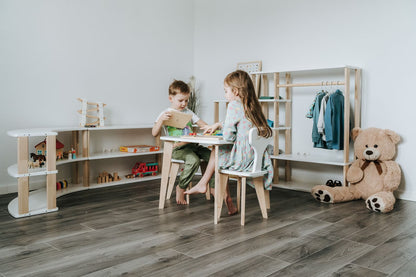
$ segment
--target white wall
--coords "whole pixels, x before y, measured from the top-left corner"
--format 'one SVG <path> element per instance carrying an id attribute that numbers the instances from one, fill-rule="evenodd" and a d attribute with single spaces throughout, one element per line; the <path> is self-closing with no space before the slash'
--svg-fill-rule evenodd
<path id="1" fill-rule="evenodd" d="M 416 58 L 414 51 L 416 47 L 416 2 L 411 0 L 392 1 L 388 0 L 376 1 L 293 0 L 289 1 L 215 0 L 209 1 L 195 0 L 195 11 L 194 72 L 201 82 L 203 108 L 202 117 L 212 122 L 212 100 L 224 98 L 222 84 L 226 74 L 234 70 L 237 62 L 263 60 L 263 71 L 282 70 L 303 67 L 324 67 L 347 64 L 363 67 L 363 81 L 362 127 L 375 127 L 392 129 L 401 135 L 402 141 L 398 147 L 398 156 L 396 160 L 401 166 L 403 172 L 399 198 L 416 200 L 416 176 L 414 172 L 416 161 L 414 146 L 416 139 L 416 128 L 413 123 L 414 99 L 414 87 L 412 83 Z M 315 178 L 316 184 L 322 183 L 323 178 L 305 170 L 305 165 L 300 165 L 303 176 L 294 174 L 293 178 L 308 179 Z M 325 175 L 327 167 L 323 166 L 315 169 Z"/>
<path id="2" fill-rule="evenodd" d="M 167 88 L 173 78 L 187 79 L 193 74 L 193 2 L 189 0 L 119 0 L 74 0 L 70 1 L 58 0 L 19 1 L 9 0 L 0 0 L 0 86 L 1 102 L 0 117 L 2 121 L 0 129 L 0 194 L 16 190 L 16 180 L 7 175 L 7 167 L 16 162 L 16 139 L 7 136 L 6 131 L 11 129 L 78 125 L 77 109 L 81 108 L 76 98 L 81 97 L 94 101 L 101 101 L 108 104 L 105 113 L 108 118 L 107 124 L 119 124 L 152 123 L 160 111 L 168 105 Z"/>
<path id="3" fill-rule="evenodd" d="M 403 175 L 400 198 L 416 200 L 416 175 L 412 173 L 416 163 L 412 141 L 416 141 L 416 129 L 413 123 L 413 89 L 411 81 L 416 61 L 416 2 L 409 0 L 393 1 L 389 0 L 345 1 L 323 0 L 260 0 L 176 0 L 122 1 L 98 0 L 80 1 L 47 0 L 29 1 L 0 0 L 0 90 L 1 100 L 0 119 L 0 193 L 5 193 L 16 185 L 16 180 L 7 176 L 6 167 L 16 161 L 16 141 L 5 134 L 7 130 L 30 127 L 69 125 L 77 124 L 77 96 L 108 103 L 108 124 L 150 123 L 166 104 L 166 89 L 172 78 L 185 79 L 193 74 L 200 80 L 202 96 L 202 118 L 212 123 L 212 100 L 223 97 L 222 81 L 226 74 L 235 69 L 236 62 L 262 60 L 264 70 L 304 67 L 325 67 L 344 63 L 363 67 L 363 94 L 362 127 L 389 128 L 399 133 L 404 141 L 399 144 L 397 161 L 402 167 Z M 320 167 L 321 172 L 326 172 L 328 168 Z"/>

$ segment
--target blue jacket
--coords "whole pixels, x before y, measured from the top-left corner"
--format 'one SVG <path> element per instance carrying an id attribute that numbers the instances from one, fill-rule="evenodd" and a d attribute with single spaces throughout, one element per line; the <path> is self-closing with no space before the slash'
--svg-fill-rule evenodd
<path id="1" fill-rule="evenodd" d="M 324 116 L 326 141 L 328 149 L 332 149 L 343 150 L 344 134 L 344 97 L 341 91 L 337 89 L 337 91 L 329 96 Z"/>

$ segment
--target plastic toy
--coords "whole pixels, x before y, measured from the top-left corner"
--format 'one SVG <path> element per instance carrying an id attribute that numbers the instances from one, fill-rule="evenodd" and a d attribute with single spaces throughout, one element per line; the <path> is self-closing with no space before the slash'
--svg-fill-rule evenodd
<path id="1" fill-rule="evenodd" d="M 151 163 L 140 162 L 136 163 L 132 170 L 132 174 L 137 177 L 145 177 L 143 176 L 149 175 L 153 176 L 157 175 L 158 169 L 158 163 Z"/>

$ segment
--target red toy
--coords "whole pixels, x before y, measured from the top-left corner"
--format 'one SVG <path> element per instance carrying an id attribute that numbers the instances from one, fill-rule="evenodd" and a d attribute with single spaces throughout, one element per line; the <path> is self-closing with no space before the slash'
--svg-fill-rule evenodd
<path id="1" fill-rule="evenodd" d="M 158 163 L 148 163 L 142 162 L 140 163 L 136 163 L 132 170 L 132 174 L 137 177 L 143 177 L 147 175 L 151 175 L 153 176 L 157 175 L 158 169 Z"/>

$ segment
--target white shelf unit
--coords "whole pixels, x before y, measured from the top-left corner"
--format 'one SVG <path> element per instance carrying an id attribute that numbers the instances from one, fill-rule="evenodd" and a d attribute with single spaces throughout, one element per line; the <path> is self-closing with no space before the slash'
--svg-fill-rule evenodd
<path id="1" fill-rule="evenodd" d="M 56 198 L 71 193 L 84 190 L 101 188 L 151 180 L 160 179 L 160 175 L 129 179 L 125 178 L 118 181 L 98 184 L 90 179 L 90 161 L 144 156 L 153 155 L 157 155 L 156 159 L 161 163 L 161 158 L 162 150 L 149 152 L 135 153 L 129 153 L 117 151 L 102 153 L 90 153 L 90 134 L 93 132 L 104 131 L 145 130 L 149 129 L 149 137 L 152 124 L 144 125 L 132 125 L 108 126 L 95 128 L 75 127 L 63 127 L 40 129 L 25 129 L 9 131 L 7 135 L 18 138 L 18 163 L 9 167 L 8 170 L 9 175 L 18 179 L 18 196 L 9 203 L 8 208 L 9 212 L 13 217 L 17 218 L 57 211 Z M 68 159 L 56 161 L 54 158 L 48 158 L 56 156 L 55 144 L 46 143 L 48 148 L 46 168 L 29 169 L 27 166 L 28 162 L 28 137 L 47 137 L 49 141 L 56 142 L 57 133 L 72 132 L 72 137 L 71 142 L 75 149 L 78 156 L 76 159 Z M 56 191 L 56 175 L 59 171 L 55 168 L 72 163 L 72 183 L 65 188 Z M 29 177 L 37 176 L 46 175 L 47 179 L 46 187 L 29 192 Z M 123 176 L 132 172 L 127 170 L 124 172 L 120 172 L 118 176 Z M 81 152 L 79 140 L 80 134 L 82 139 L 82 150 Z M 82 166 L 82 179 L 80 178 L 79 167 Z M 154 144 L 160 146 L 159 141 L 155 141 Z M 50 166 L 48 161 L 53 161 Z"/>
<path id="2" fill-rule="evenodd" d="M 275 99 L 258 99 L 262 106 L 263 111 L 266 116 L 270 114 L 268 110 L 272 110 L 273 122 L 279 126 L 271 129 L 274 131 L 274 151 L 272 158 L 274 161 L 274 186 L 301 190 L 305 190 L 303 186 L 296 185 L 292 180 L 292 162 L 298 162 L 329 165 L 342 167 L 344 184 L 346 184 L 345 177 L 352 156 L 349 149 L 350 139 L 350 108 L 353 107 L 354 117 L 352 127 L 360 127 L 361 121 L 361 69 L 354 66 L 343 65 L 323 68 L 303 68 L 283 70 L 254 72 L 250 73 L 258 96 L 271 96 Z M 292 105 L 296 105 L 292 95 L 292 88 L 299 87 L 314 87 L 325 86 L 329 84 L 343 86 L 344 96 L 344 150 L 333 155 L 326 153 L 326 155 L 292 153 Z M 218 123 L 219 119 L 220 102 L 228 104 L 226 100 L 214 100 L 214 121 Z M 313 80 L 319 76 L 319 81 L 303 82 L 298 83 L 293 81 L 299 73 L 304 77 L 310 75 Z M 284 164 L 284 185 L 279 178 L 279 161 Z M 284 137 L 284 150 L 282 154 L 279 154 L 279 133 Z M 321 81 L 333 74 L 344 76 L 341 80 Z M 350 99 L 350 94 L 352 89 L 354 102 L 351 106 Z M 282 111 L 284 115 L 284 122 L 280 122 L 280 112 Z M 354 80 L 354 88 L 351 87 L 352 77 Z M 305 136 L 310 137 L 311 134 L 305 132 Z M 312 94 L 316 90 L 311 90 Z M 311 141 L 305 141 L 306 144 Z"/>

